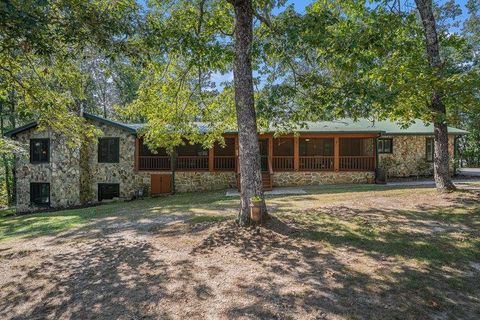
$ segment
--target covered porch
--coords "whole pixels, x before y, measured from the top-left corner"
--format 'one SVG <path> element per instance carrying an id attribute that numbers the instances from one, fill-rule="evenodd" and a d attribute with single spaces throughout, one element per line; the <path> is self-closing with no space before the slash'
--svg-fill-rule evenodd
<path id="1" fill-rule="evenodd" d="M 314 134 L 296 136 L 290 135 L 276 138 L 271 134 L 260 134 L 259 140 L 262 171 L 270 173 L 292 171 L 328 171 L 332 172 L 349 171 L 374 171 L 376 167 L 376 134 L 338 134 L 334 135 Z M 225 145 L 223 146 L 217 143 L 211 149 L 204 149 L 200 144 L 187 144 L 177 147 L 177 155 L 175 159 L 176 171 L 238 172 L 238 135 L 224 135 Z M 163 149 L 159 149 L 153 152 L 145 145 L 141 139 L 136 139 L 135 168 L 140 171 L 172 171 L 173 158 Z"/>

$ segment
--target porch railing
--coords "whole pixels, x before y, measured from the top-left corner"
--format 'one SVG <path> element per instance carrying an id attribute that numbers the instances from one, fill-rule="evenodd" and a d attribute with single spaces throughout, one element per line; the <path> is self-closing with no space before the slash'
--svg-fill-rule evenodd
<path id="1" fill-rule="evenodd" d="M 339 165 L 340 163 L 339 169 L 342 171 L 371 171 L 375 170 L 375 157 L 371 156 L 341 156 L 339 159 Z"/>
<path id="2" fill-rule="evenodd" d="M 332 156 L 303 156 L 299 158 L 300 162 L 299 165 L 299 169 L 303 171 L 308 171 L 312 170 L 317 171 L 333 171 L 334 167 L 334 157 Z"/>
<path id="3" fill-rule="evenodd" d="M 214 170 L 223 171 L 234 171 L 235 169 L 236 157 L 234 156 L 215 156 L 214 159 Z"/>
<path id="4" fill-rule="evenodd" d="M 179 170 L 191 171 L 200 170 L 208 170 L 209 166 L 208 161 L 208 156 L 178 156 L 176 160 L 176 169 Z"/>
<path id="5" fill-rule="evenodd" d="M 272 165 L 273 171 L 289 171 L 294 169 L 294 157 L 292 156 L 273 156 L 272 159 L 273 164 Z"/>
<path id="6" fill-rule="evenodd" d="M 139 170 L 171 170 L 171 157 L 169 156 L 140 156 L 139 159 Z"/>

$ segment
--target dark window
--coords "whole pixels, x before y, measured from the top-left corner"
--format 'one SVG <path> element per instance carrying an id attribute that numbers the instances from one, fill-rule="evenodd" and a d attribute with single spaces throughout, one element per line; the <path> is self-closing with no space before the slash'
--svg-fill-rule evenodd
<path id="1" fill-rule="evenodd" d="M 377 147 L 378 153 L 384 153 L 382 154 L 388 153 L 392 153 L 393 151 L 393 140 L 390 138 L 381 138 L 377 140 Z"/>
<path id="2" fill-rule="evenodd" d="M 119 163 L 119 138 L 100 138 L 98 145 L 98 163 Z"/>
<path id="3" fill-rule="evenodd" d="M 273 139 L 273 155 L 276 156 L 293 156 L 294 154 L 294 139 L 292 138 L 276 138 L 278 139 Z"/>
<path id="4" fill-rule="evenodd" d="M 30 142 L 30 162 L 33 163 L 48 163 L 49 161 L 49 147 L 50 143 L 49 139 L 31 139 Z"/>
<path id="5" fill-rule="evenodd" d="M 105 199 L 112 199 L 117 197 L 118 199 L 119 195 L 119 184 L 114 184 L 100 183 L 102 184 L 98 184 L 98 200 L 101 201 Z"/>
<path id="6" fill-rule="evenodd" d="M 30 183 L 30 202 L 38 206 L 49 206 L 50 204 L 50 184 L 48 183 Z"/>
<path id="7" fill-rule="evenodd" d="M 431 162 L 433 162 L 434 156 L 434 139 L 432 138 L 426 138 L 426 161 Z"/>
<path id="8" fill-rule="evenodd" d="M 334 156 L 334 139 L 328 138 L 299 138 L 299 154 L 301 157 L 308 156 Z"/>

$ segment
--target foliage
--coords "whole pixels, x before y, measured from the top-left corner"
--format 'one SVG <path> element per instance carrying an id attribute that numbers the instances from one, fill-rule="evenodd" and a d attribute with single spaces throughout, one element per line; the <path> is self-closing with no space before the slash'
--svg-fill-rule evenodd
<path id="1" fill-rule="evenodd" d="M 290 113 L 296 114 L 298 118 L 330 118 L 346 116 L 359 117 L 389 118 L 407 124 L 416 118 L 431 121 L 432 113 L 428 106 L 434 91 L 443 92 L 443 100 L 451 114 L 460 110 L 467 110 L 473 103 L 478 104 L 478 96 L 475 92 L 480 80 L 477 70 L 467 69 L 462 66 L 470 63 L 471 56 L 465 54 L 469 45 L 461 35 L 450 33 L 441 33 L 440 38 L 444 56 L 455 57 L 455 59 L 444 59 L 444 64 L 439 74 L 430 72 L 425 52 L 424 36 L 415 12 L 395 13 L 380 3 L 373 8 L 360 1 L 317 1 L 303 14 L 296 13 L 291 7 L 274 20 L 274 32 L 277 36 L 265 36 L 265 56 L 269 57 L 265 70 L 269 80 L 265 90 L 265 102 L 261 105 L 271 114 L 272 105 L 285 105 L 286 100 L 291 107 L 284 115 L 287 120 L 292 117 Z M 278 84 L 279 77 L 284 81 Z"/>
<path id="2" fill-rule="evenodd" d="M 81 1 L 77 0 L 35 1 L 14 1 L 0 3 L 0 30 L 1 34 L 0 57 L 0 79 L 4 93 L 13 92 L 17 95 L 17 112 L 29 118 L 38 120 L 41 129 L 47 127 L 67 135 L 72 145 L 78 145 L 81 135 L 89 129 L 78 115 L 81 103 L 86 98 L 84 88 L 85 77 L 80 67 L 81 63 L 78 59 L 87 47 L 93 45 L 99 48 L 108 48 L 109 55 L 113 56 L 125 47 L 126 40 L 133 31 L 133 22 L 136 16 L 137 6 L 134 0 L 112 1 Z"/>

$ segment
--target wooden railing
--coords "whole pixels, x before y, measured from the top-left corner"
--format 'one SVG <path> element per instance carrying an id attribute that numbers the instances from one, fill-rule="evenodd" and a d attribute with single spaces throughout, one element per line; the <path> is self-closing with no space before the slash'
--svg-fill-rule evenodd
<path id="1" fill-rule="evenodd" d="M 235 169 L 236 157 L 234 156 L 215 156 L 214 159 L 214 170 L 223 171 L 234 171 Z"/>
<path id="2" fill-rule="evenodd" d="M 171 170 L 171 157 L 169 156 L 140 156 L 139 159 L 139 165 L 138 169 L 141 170 Z"/>
<path id="3" fill-rule="evenodd" d="M 294 156 L 273 156 L 272 159 L 272 167 L 274 171 L 289 171 L 294 169 Z"/>
<path id="4" fill-rule="evenodd" d="M 340 164 L 339 169 L 342 171 L 371 171 L 375 170 L 375 157 L 371 156 L 341 156 L 339 160 Z"/>
<path id="5" fill-rule="evenodd" d="M 332 156 L 303 156 L 299 158 L 300 162 L 299 165 L 299 169 L 303 171 L 333 171 L 334 167 L 334 157 Z"/>
<path id="6" fill-rule="evenodd" d="M 176 169 L 180 171 L 183 170 L 187 171 L 204 170 L 208 170 L 209 166 L 208 161 L 208 156 L 178 156 L 176 160 Z"/>

